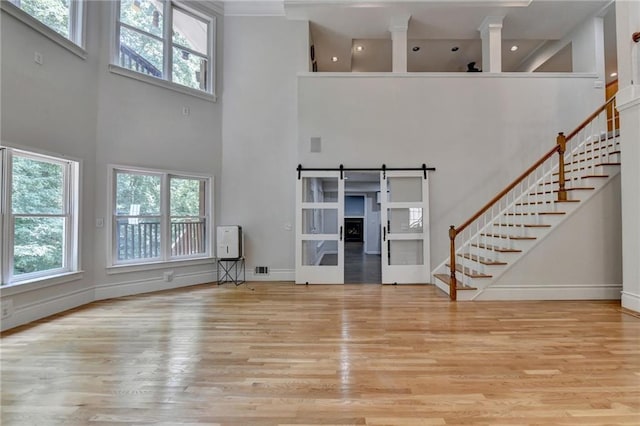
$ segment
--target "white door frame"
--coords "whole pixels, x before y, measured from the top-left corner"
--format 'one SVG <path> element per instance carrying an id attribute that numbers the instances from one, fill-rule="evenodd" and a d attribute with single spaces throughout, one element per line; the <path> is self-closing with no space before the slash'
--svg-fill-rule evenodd
<path id="1" fill-rule="evenodd" d="M 382 273 L 382 284 L 393 284 L 430 283 L 430 246 L 429 223 L 429 200 L 428 181 L 424 171 L 402 170 L 382 171 L 380 176 L 381 204 L 381 213 L 380 211 L 382 234 L 381 251 Z M 395 232 L 390 226 L 389 209 L 412 209 L 422 209 L 422 228 L 416 232 Z M 387 192 L 393 189 L 389 187 L 389 178 L 419 178 L 421 182 L 421 200 L 390 201 L 394 195 Z M 391 260 L 390 246 L 397 241 L 399 246 L 401 241 L 413 241 L 422 246 L 422 256 L 415 257 L 409 256 L 408 264 L 394 264 L 398 259 Z"/>

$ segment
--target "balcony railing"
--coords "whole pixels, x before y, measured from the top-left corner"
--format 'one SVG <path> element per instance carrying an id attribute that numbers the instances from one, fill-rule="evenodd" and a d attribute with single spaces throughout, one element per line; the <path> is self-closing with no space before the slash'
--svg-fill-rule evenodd
<path id="1" fill-rule="evenodd" d="M 147 222 L 131 223 L 124 221 L 117 223 L 117 259 L 121 261 L 159 257 L 161 252 L 161 229 L 160 222 Z M 206 230 L 205 221 L 189 222 L 179 221 L 181 222 L 171 222 L 170 227 L 171 242 L 170 255 L 174 257 L 202 254 L 206 252 Z"/>
<path id="2" fill-rule="evenodd" d="M 129 47 L 121 43 L 120 46 L 120 65 L 125 68 L 137 71 L 138 72 L 162 78 L 162 72 L 150 62 Z"/>

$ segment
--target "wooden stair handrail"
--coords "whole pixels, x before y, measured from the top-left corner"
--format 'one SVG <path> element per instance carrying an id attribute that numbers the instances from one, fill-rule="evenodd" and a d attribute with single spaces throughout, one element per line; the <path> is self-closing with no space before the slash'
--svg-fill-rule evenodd
<path id="1" fill-rule="evenodd" d="M 574 130 L 566 137 L 567 142 L 568 141 L 578 134 L 582 130 L 595 118 L 602 112 L 603 112 L 610 103 L 615 99 L 615 95 L 609 99 L 586 119 Z"/>
<path id="2" fill-rule="evenodd" d="M 461 225 L 455 228 L 456 234 L 460 233 L 465 229 L 512 189 L 515 187 L 555 153 L 559 151 L 559 146 L 556 145 L 528 169 L 480 209 L 469 219 Z M 566 141 L 568 141 L 583 129 L 599 114 L 614 100 L 615 96 L 608 100 L 566 137 Z"/>
<path id="3" fill-rule="evenodd" d="M 559 133 L 556 145 L 492 199 L 460 226 L 456 227 L 452 225 L 449 230 L 450 248 L 450 268 L 449 291 L 450 299 L 454 301 L 457 299 L 456 257 L 456 251 L 455 242 L 457 235 L 463 231 L 471 224 L 519 184 L 533 172 L 556 153 L 560 155 L 559 166 L 559 176 L 558 181 L 559 185 L 558 200 L 562 201 L 567 199 L 566 191 L 564 183 L 564 155 L 567 142 L 582 130 L 609 106 L 615 98 L 615 94 L 594 112 L 566 137 L 563 133 Z M 615 109 L 613 115 L 615 121 Z"/>
<path id="4" fill-rule="evenodd" d="M 484 213 L 512 189 L 515 187 L 530 174 L 554 154 L 558 151 L 558 146 L 556 145 L 541 158 L 509 185 L 488 202 L 469 219 L 461 225 L 454 229 L 458 235 L 459 234 Z"/>

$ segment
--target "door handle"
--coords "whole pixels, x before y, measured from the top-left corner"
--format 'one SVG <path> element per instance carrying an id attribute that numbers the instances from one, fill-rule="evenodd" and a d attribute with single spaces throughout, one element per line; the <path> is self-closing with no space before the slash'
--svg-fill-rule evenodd
<path id="1" fill-rule="evenodd" d="M 383 241 L 386 241 L 386 227 L 383 227 Z"/>
<path id="2" fill-rule="evenodd" d="M 343 237 L 343 226 L 340 226 L 339 235 L 339 240 L 342 241 Z"/>

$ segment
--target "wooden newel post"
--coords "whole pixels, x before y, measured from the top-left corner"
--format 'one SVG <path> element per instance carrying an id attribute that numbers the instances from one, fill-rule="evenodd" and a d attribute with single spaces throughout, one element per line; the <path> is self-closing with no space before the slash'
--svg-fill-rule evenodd
<path id="1" fill-rule="evenodd" d="M 567 201 L 567 193 L 565 185 L 565 171 L 564 154 L 566 150 L 566 138 L 564 134 L 560 132 L 557 137 L 557 141 L 559 158 L 559 171 L 558 175 L 559 183 L 558 197 L 558 201 Z"/>
<path id="2" fill-rule="evenodd" d="M 457 287 L 456 270 L 455 239 L 457 235 L 457 232 L 454 226 L 452 225 L 449 230 L 450 246 L 450 279 L 449 286 L 450 296 L 450 300 L 455 301 L 457 298 Z"/>

